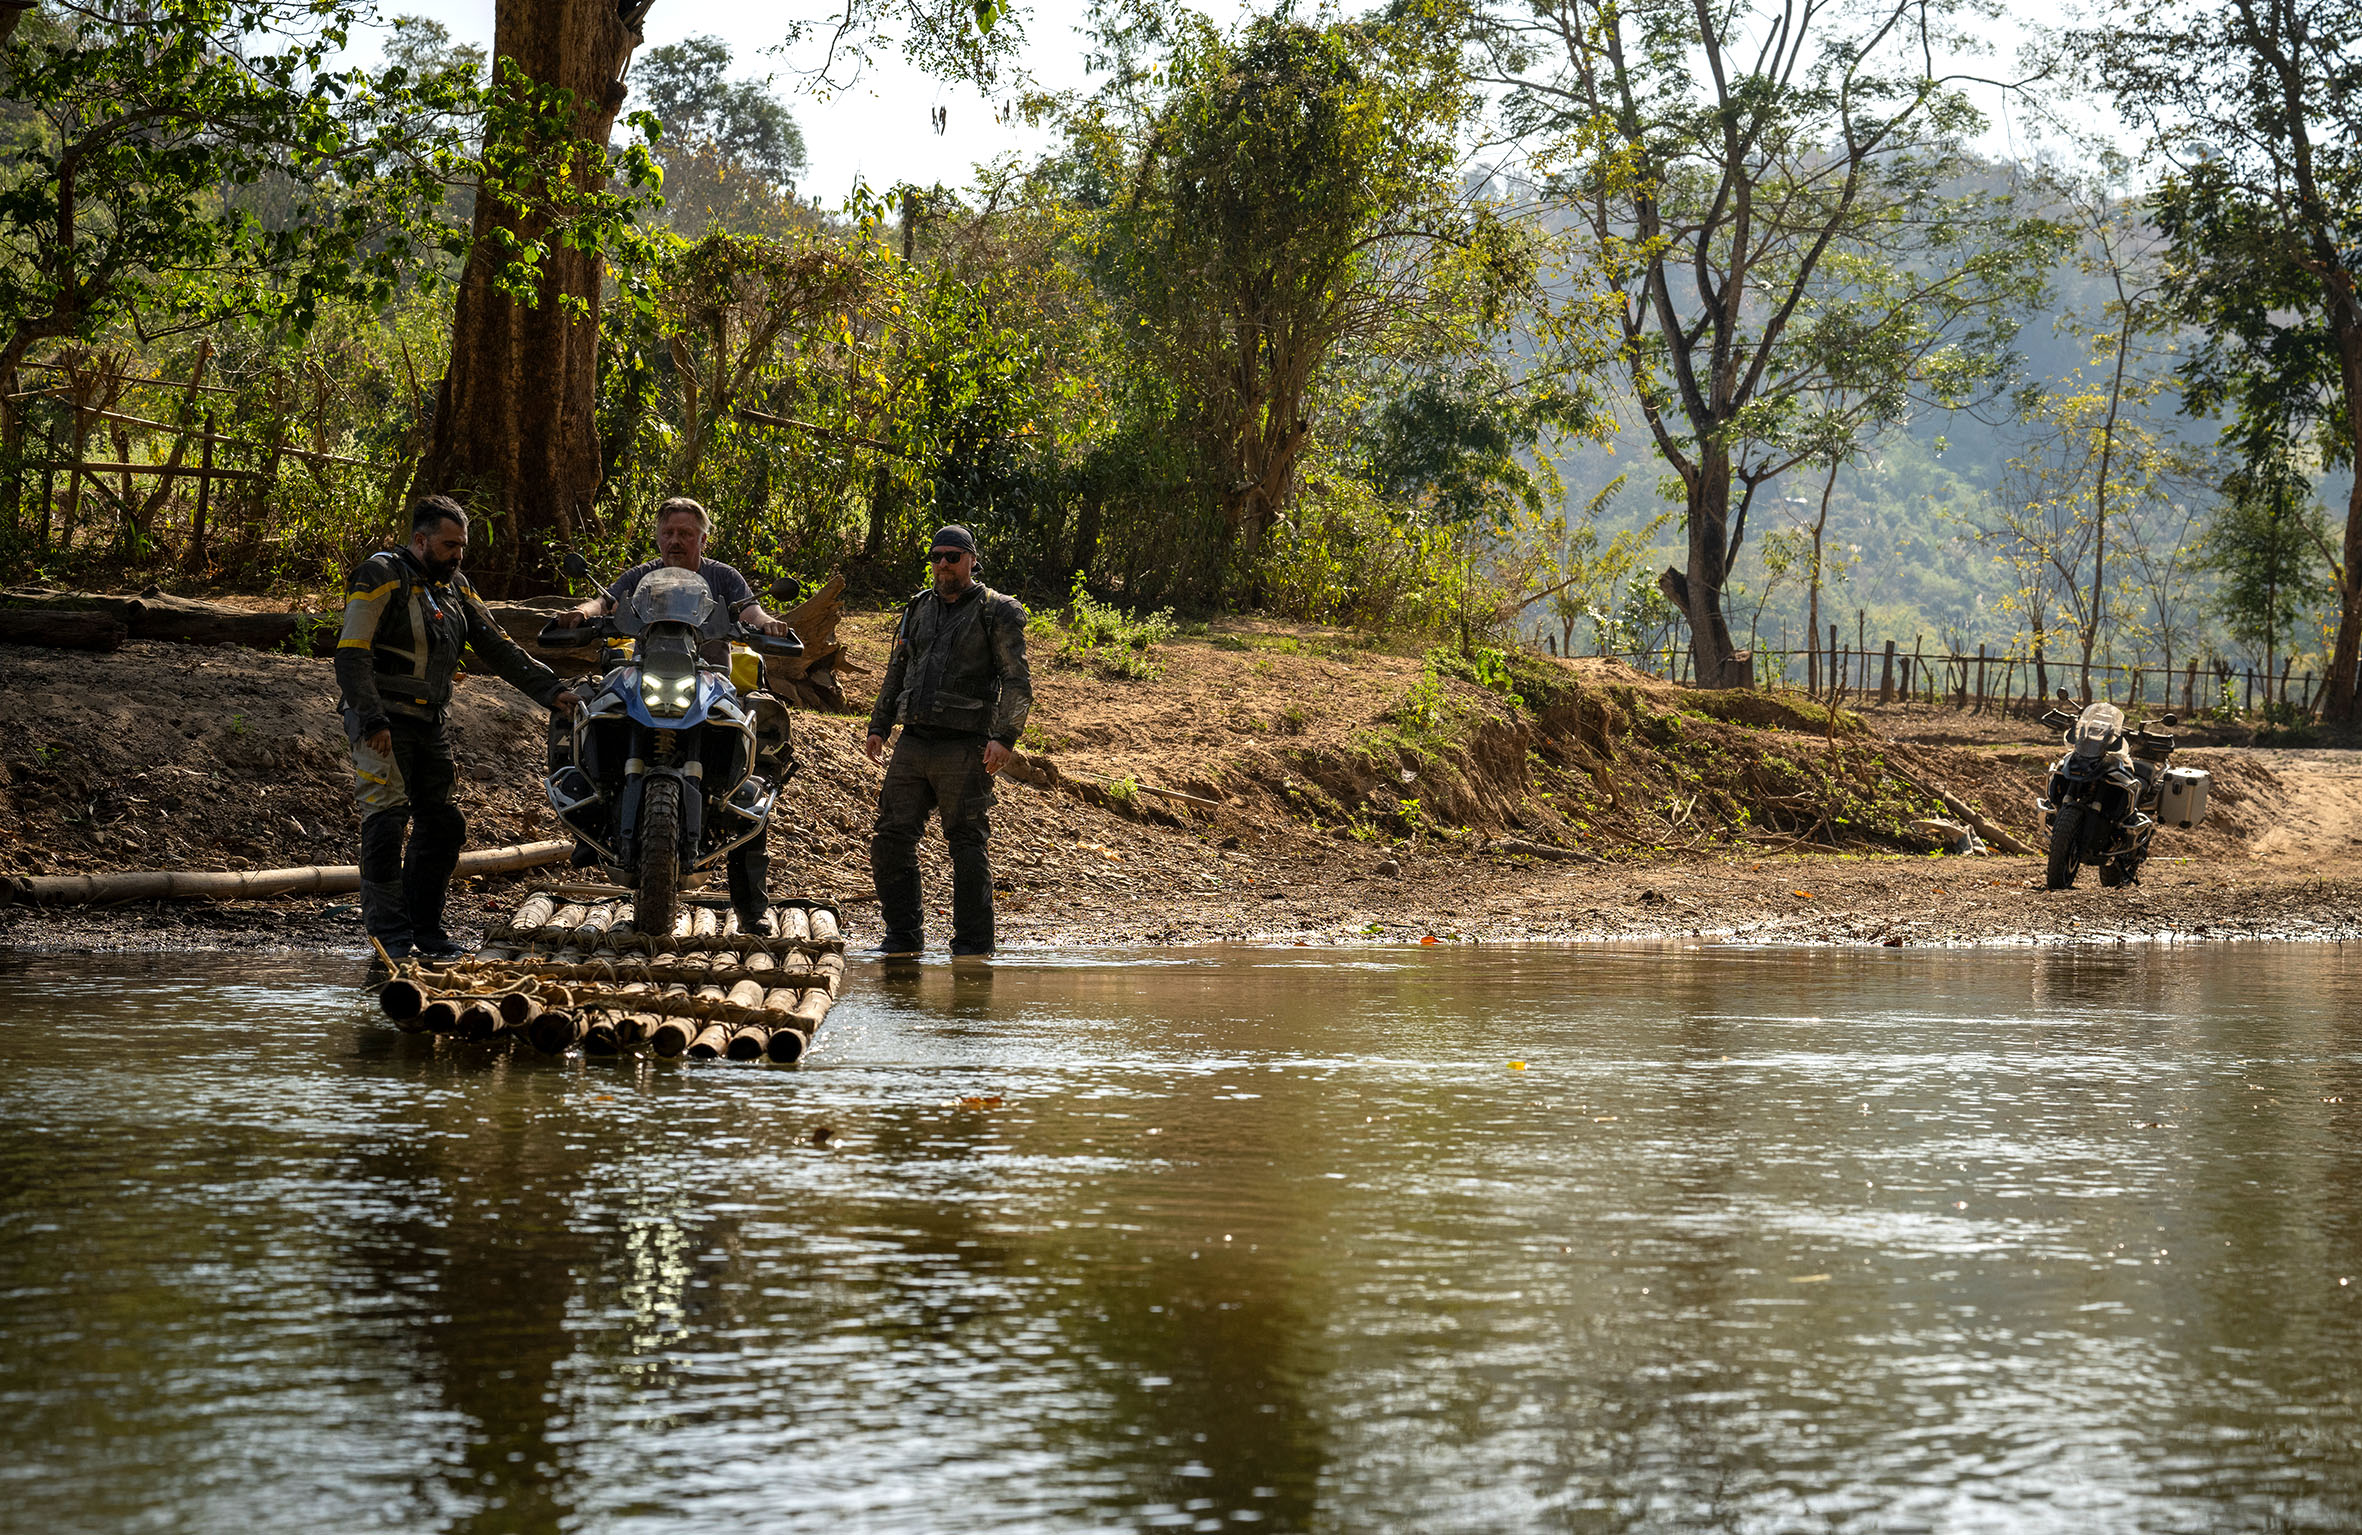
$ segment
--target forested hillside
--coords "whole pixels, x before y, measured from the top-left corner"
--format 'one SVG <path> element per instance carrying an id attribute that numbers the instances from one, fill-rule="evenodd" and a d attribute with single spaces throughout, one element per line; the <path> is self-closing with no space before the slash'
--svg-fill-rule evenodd
<path id="1" fill-rule="evenodd" d="M 2356 248 L 2350 44 L 2196 3 L 2103 33 L 2048 32 L 2012 111 L 2067 93 L 2113 106 L 2138 153 L 2071 143 L 2019 164 L 1975 154 L 1989 100 L 1960 83 L 1978 42 L 1968 7 L 1900 5 L 1788 25 L 1770 8 L 1424 3 L 1365 13 L 1252 12 L 1228 27 L 1177 4 L 1097 9 L 1092 90 L 1030 94 L 997 6 L 853 7 L 837 34 L 993 90 L 1056 137 L 1038 160 L 947 166 L 936 184 L 869 187 L 824 208 L 797 186 L 821 92 L 799 98 L 711 37 L 643 50 L 631 25 L 503 0 L 489 56 L 428 21 L 334 3 L 9 9 L 0 171 L 0 575 L 65 582 L 315 591 L 396 530 L 407 497 L 454 492 L 477 517 L 471 568 L 492 592 L 550 590 L 568 548 L 610 565 L 642 551 L 655 502 L 686 492 L 716 514 L 718 552 L 768 582 L 846 573 L 858 597 L 905 590 L 917 541 L 946 519 L 975 525 L 995 581 L 1040 602 L 1347 623 L 1402 641 L 1671 653 L 1708 685 L 1772 681 L 1767 654 L 1829 630 L 2105 665 L 2217 662 L 2341 677 L 2311 701 L 2347 711 L 2362 620 L 2349 476 L 2362 327 L 2343 253 Z M 2320 86 L 2260 129 L 2237 103 L 2276 59 Z"/>

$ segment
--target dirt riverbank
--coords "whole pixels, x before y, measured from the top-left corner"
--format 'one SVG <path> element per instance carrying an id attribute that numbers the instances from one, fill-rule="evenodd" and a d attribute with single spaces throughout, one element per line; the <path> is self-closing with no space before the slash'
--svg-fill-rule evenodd
<path id="1" fill-rule="evenodd" d="M 1359 648 L 1339 633 L 1241 623 L 1158 647 L 1156 677 L 1127 680 L 1092 658 L 1061 665 L 1054 632 L 1035 637 L 1039 707 L 994 822 L 1003 942 L 1412 941 L 1693 938 L 1842 943 L 2105 942 L 2129 938 L 2362 937 L 2362 766 L 2351 752 L 2197 748 L 2178 759 L 2214 772 L 2217 798 L 2205 828 L 2164 833 L 2139 888 L 2045 893 L 2035 857 L 1944 854 L 1946 797 L 1974 808 L 1998 835 L 2037 846 L 2032 802 L 2053 739 L 2032 724 L 1913 705 L 1831 717 L 1794 698 L 1699 694 L 1606 664 L 1523 661 L 1505 675 Z M 18 724 L 0 751 L 0 876 L 142 868 L 253 868 L 351 861 L 355 822 L 328 664 L 305 657 L 139 642 L 111 656 L 0 646 L 0 703 Z M 0 945 L 97 949 L 360 946 L 351 897 L 228 903 L 154 903 L 99 909 L 0 908 Z M 875 933 L 864 846 L 879 772 L 861 756 L 858 717 L 798 714 L 799 773 L 776 839 L 775 888 L 841 901 L 857 942 Z M 467 679 L 452 719 L 473 846 L 528 841 L 555 831 L 538 789 L 542 716 L 501 683 Z M 874 685 L 887 619 L 849 618 L 850 694 Z M 464 923 L 506 910 L 526 875 L 467 887 L 456 904 Z M 933 908 L 948 905 L 947 866 L 937 843 L 922 854 Z"/>

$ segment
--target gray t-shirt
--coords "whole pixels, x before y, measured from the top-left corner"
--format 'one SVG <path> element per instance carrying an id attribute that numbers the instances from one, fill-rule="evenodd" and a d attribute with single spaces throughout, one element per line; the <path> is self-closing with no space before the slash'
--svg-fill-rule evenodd
<path id="1" fill-rule="evenodd" d="M 706 583 L 725 614 L 735 619 L 745 607 L 757 600 L 746 578 L 733 566 L 711 559 L 701 559 L 697 573 Z M 604 594 L 618 612 L 626 607 L 633 592 L 646 576 L 665 565 L 660 558 L 630 568 L 617 577 Z"/>

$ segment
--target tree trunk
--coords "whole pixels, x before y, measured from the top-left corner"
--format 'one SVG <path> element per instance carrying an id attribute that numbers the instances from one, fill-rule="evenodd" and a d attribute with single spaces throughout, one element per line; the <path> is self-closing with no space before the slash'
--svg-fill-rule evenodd
<path id="1" fill-rule="evenodd" d="M 1751 661 L 1736 649 L 1723 609 L 1722 598 L 1727 579 L 1730 474 L 1727 456 L 1717 450 L 1706 453 L 1688 496 L 1688 556 L 1686 572 L 1669 569 L 1662 573 L 1657 584 L 1667 597 L 1689 619 L 1696 685 L 1705 688 L 1745 688 L 1750 684 Z"/>
<path id="2" fill-rule="evenodd" d="M 2323 689 L 2322 718 L 2345 721 L 2357 715 L 2358 661 L 2362 661 L 2362 473 L 2358 473 L 2349 492 L 2348 513 L 2344 533 L 2339 597 L 2340 615 L 2329 674 Z M 2337 326 L 2349 442 L 2362 442 L 2362 325 L 2347 321 Z"/>
<path id="3" fill-rule="evenodd" d="M 547 215 L 478 196 L 474 216 L 474 242 L 457 296 L 449 369 L 438 390 L 432 434 L 413 486 L 413 495 L 443 492 L 459 496 L 477 520 L 471 573 L 485 590 L 510 594 L 548 581 L 554 568 L 551 540 L 568 538 L 584 523 L 603 473 L 594 411 L 602 259 L 552 241 L 543 262 L 536 303 L 520 304 L 495 287 L 504 245 L 496 231 L 507 230 L 523 242 L 542 240 L 551 232 Z M 614 0 L 498 0 L 494 44 L 495 59 L 512 60 L 532 82 L 573 92 L 579 108 L 574 130 L 582 140 L 604 146 L 625 95 L 621 75 L 641 37 L 635 23 L 644 6 L 620 16 Z M 569 297 L 585 307 L 577 314 L 561 301 Z"/>

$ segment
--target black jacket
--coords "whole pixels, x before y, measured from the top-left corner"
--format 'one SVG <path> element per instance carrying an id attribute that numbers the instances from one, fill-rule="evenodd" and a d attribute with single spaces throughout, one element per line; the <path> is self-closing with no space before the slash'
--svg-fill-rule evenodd
<path id="1" fill-rule="evenodd" d="M 896 723 L 942 733 L 991 738 L 1014 748 L 1032 704 L 1032 691 L 1025 651 L 1026 611 L 1016 600 L 978 583 L 957 602 L 946 604 L 930 588 L 913 598 L 902 614 L 870 724 L 870 733 L 884 737 Z"/>
<path id="2" fill-rule="evenodd" d="M 546 707 L 563 688 L 562 680 L 509 639 L 461 573 L 435 581 L 406 547 L 369 556 L 351 574 L 335 666 L 344 706 L 358 715 L 365 734 L 382 726 L 390 715 L 434 721 L 446 710 L 465 649 L 473 648 L 482 664 Z"/>

